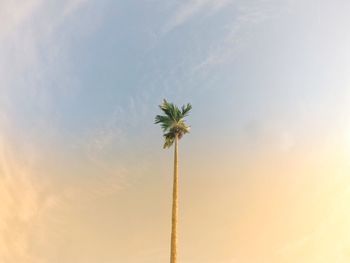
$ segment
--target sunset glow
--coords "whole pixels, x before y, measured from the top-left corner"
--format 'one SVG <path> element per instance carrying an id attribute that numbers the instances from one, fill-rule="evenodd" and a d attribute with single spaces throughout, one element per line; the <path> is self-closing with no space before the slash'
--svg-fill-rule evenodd
<path id="1" fill-rule="evenodd" d="M 350 2 L 343 0 L 326 1 L 306 0 L 235 1 L 227 0 L 148 1 L 76 0 L 48 1 L 37 0 L 15 1 L 0 0 L 0 239 L 0 263 L 169 263 L 173 150 L 164 150 L 161 130 L 154 123 L 154 116 L 159 113 L 158 105 L 166 98 L 180 106 L 189 102 L 194 106 L 188 119 L 192 131 L 179 144 L 179 194 L 178 263 L 350 263 L 350 15 Z"/>

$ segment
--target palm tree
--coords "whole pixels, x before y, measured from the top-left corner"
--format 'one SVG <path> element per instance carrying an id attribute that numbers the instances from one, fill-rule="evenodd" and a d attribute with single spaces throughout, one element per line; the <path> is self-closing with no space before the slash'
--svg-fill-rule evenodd
<path id="1" fill-rule="evenodd" d="M 174 167 L 173 184 L 172 217 L 171 240 L 171 244 L 170 263 L 177 263 L 177 235 L 178 213 L 178 142 L 183 136 L 185 134 L 189 133 L 190 127 L 186 125 L 184 118 L 187 116 L 192 108 L 191 104 L 183 105 L 180 109 L 172 103 L 167 102 L 164 98 L 163 103 L 159 106 L 162 111 L 165 115 L 157 115 L 155 118 L 155 124 L 160 124 L 163 131 L 163 136 L 165 140 L 163 149 L 170 148 L 175 142 L 174 157 Z"/>

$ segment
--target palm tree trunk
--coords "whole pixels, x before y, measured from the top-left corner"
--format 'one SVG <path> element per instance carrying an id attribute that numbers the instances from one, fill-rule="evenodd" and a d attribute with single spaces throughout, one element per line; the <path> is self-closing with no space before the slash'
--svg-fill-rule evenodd
<path id="1" fill-rule="evenodd" d="M 176 263 L 177 261 L 177 235 L 178 213 L 178 138 L 176 135 L 175 139 L 174 160 L 174 170 L 173 181 L 173 185 L 172 216 L 172 222 L 171 241 L 171 248 L 170 263 Z"/>

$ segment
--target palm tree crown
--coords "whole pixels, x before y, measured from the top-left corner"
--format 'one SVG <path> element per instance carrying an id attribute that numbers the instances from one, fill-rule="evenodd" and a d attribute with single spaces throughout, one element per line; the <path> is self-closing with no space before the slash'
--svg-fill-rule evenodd
<path id="1" fill-rule="evenodd" d="M 191 104 L 183 105 L 180 110 L 175 104 L 171 103 L 164 99 L 162 104 L 158 107 L 163 111 L 165 115 L 157 115 L 155 119 L 155 124 L 160 124 L 163 130 L 163 135 L 165 142 L 163 148 L 168 148 L 172 146 L 176 138 L 181 139 L 185 133 L 189 133 L 190 127 L 186 125 L 184 118 L 187 116 L 192 108 Z"/>

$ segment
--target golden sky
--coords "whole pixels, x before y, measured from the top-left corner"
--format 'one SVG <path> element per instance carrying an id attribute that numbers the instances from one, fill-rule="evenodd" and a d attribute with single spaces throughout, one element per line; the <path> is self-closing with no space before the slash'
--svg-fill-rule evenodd
<path id="1" fill-rule="evenodd" d="M 287 151 L 271 147 L 263 147 L 257 151 L 246 151 L 228 150 L 213 157 L 194 150 L 181 160 L 180 207 L 180 261 L 185 262 L 322 262 L 346 262 L 350 259 L 349 216 L 347 205 L 350 199 L 349 176 L 349 155 L 339 140 L 330 138 L 321 143 L 317 141 L 303 145 L 296 145 Z M 42 157 L 32 157 L 35 161 L 22 161 L 29 156 L 29 152 L 19 154 L 6 140 L 2 140 L 1 145 L 1 238 L 0 255 L 5 262 L 109 262 L 122 260 L 126 262 L 161 262 L 168 259 L 170 221 L 171 153 L 164 154 L 161 162 L 142 165 L 127 174 L 128 178 L 114 170 L 113 175 L 98 170 L 94 165 L 77 161 L 73 170 L 71 164 L 64 166 L 68 160 L 46 160 L 44 165 Z M 52 171 L 62 175 L 59 179 L 52 179 Z"/>

